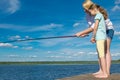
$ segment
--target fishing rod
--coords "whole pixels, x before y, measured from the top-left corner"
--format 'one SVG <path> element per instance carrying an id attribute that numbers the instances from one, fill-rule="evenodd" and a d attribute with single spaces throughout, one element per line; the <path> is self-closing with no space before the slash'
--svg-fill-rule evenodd
<path id="1" fill-rule="evenodd" d="M 50 39 L 63 38 L 69 38 L 78 37 L 76 35 L 73 35 L 69 36 L 62 36 L 50 37 L 37 38 L 27 39 L 16 40 L 6 41 L 1 43 L 8 43 L 21 42 L 28 41 L 39 40 Z M 88 36 L 90 35 L 86 35 L 84 36 Z"/>

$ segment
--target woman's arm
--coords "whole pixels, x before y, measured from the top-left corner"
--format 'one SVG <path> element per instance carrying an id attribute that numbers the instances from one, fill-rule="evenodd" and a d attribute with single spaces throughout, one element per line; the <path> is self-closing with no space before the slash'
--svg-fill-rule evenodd
<path id="1" fill-rule="evenodd" d="M 93 31 L 93 28 L 89 27 L 91 28 L 88 28 L 82 31 L 75 34 L 75 35 L 79 37 L 83 37 L 87 34 L 88 34 Z"/>

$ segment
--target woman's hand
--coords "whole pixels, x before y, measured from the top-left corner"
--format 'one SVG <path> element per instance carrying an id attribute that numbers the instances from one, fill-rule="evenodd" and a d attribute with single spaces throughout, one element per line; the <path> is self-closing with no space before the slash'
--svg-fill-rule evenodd
<path id="1" fill-rule="evenodd" d="M 96 41 L 95 38 L 91 38 L 90 42 L 91 41 L 93 43 L 97 42 Z"/>
<path id="2" fill-rule="evenodd" d="M 84 34 L 80 32 L 75 34 L 77 37 L 84 37 L 88 34 Z"/>
<path id="3" fill-rule="evenodd" d="M 75 34 L 77 37 L 80 37 L 81 33 L 79 32 Z"/>

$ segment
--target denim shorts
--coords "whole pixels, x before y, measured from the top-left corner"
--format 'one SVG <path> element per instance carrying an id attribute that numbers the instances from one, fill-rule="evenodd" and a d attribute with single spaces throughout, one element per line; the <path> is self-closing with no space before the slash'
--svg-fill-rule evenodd
<path id="1" fill-rule="evenodd" d="M 107 32 L 107 38 L 108 38 L 112 40 L 114 35 L 114 30 L 112 29 L 108 29 Z"/>

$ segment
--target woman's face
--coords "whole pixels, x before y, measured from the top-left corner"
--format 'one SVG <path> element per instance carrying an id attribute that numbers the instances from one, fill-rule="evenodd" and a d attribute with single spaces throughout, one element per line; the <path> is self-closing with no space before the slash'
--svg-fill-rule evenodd
<path id="1" fill-rule="evenodd" d="M 89 10 L 85 9 L 84 10 L 85 12 L 89 14 L 90 14 Z"/>
<path id="2" fill-rule="evenodd" d="M 95 10 L 94 9 L 90 9 L 89 11 L 91 15 L 94 15 L 92 16 L 96 15 Z"/>

